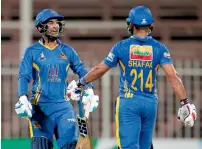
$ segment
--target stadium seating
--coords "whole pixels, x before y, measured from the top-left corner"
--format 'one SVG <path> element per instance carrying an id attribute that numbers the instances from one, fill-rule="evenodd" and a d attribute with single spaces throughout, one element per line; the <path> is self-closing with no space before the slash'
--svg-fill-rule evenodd
<path id="1" fill-rule="evenodd" d="M 180 50 L 185 51 L 178 56 L 182 56 L 195 55 L 188 49 L 186 49 L 187 44 L 190 48 L 193 44 L 193 50 L 200 52 L 200 42 L 202 38 L 202 23 L 201 18 L 202 14 L 198 6 L 197 0 L 181 0 L 181 2 L 174 0 L 167 1 L 167 0 L 152 1 L 153 0 L 145 1 L 139 0 L 135 1 L 129 0 L 125 1 L 119 0 L 71 0 L 46 0 L 42 1 L 38 0 L 33 0 L 33 20 L 41 9 L 48 7 L 54 9 L 65 16 L 65 20 L 70 21 L 114 21 L 124 21 L 131 7 L 138 5 L 145 5 L 151 8 L 156 18 L 155 28 L 153 33 L 154 37 L 164 42 L 168 47 L 172 47 L 171 51 Z M 97 54 L 93 59 L 102 59 L 104 55 L 116 41 L 127 37 L 127 33 L 124 26 L 118 29 L 99 29 L 99 25 L 96 29 L 86 29 L 86 31 L 80 30 L 76 28 L 66 29 L 64 39 L 63 41 L 71 45 L 76 45 L 76 50 L 83 53 L 84 47 L 86 47 L 85 51 L 90 50 L 90 53 L 96 53 L 100 51 L 104 51 L 103 54 Z M 20 51 L 17 45 L 19 42 L 19 29 L 7 29 L 6 26 L 2 26 L 2 52 L 5 57 L 14 60 L 19 58 L 17 54 L 11 54 L 9 49 L 15 46 L 15 52 Z M 11 1 L 13 0 L 4 0 L 2 3 L 2 21 L 19 21 L 20 16 L 19 15 L 19 0 Z M 33 30 L 33 41 L 37 41 L 40 37 L 36 30 Z M 181 43 L 186 40 L 186 45 L 176 46 L 179 41 Z M 89 59 L 92 56 L 86 53 L 85 59 Z M 90 44 L 97 45 L 94 47 Z M 91 56 L 89 58 L 86 57 L 87 55 Z M 196 45 L 192 43 L 197 43 Z"/>

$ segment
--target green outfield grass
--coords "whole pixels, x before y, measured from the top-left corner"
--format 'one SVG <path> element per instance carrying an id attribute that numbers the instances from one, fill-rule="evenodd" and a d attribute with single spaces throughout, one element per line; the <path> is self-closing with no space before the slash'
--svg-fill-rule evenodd
<path id="1" fill-rule="evenodd" d="M 28 138 L 19 138 L 21 139 L 17 138 L 12 138 L 8 139 L 1 139 L 1 149 L 29 149 L 30 147 L 30 139 Z M 97 141 L 95 138 L 93 141 L 93 146 L 95 147 L 97 143 Z M 54 149 L 58 149 L 55 141 L 54 144 Z"/>

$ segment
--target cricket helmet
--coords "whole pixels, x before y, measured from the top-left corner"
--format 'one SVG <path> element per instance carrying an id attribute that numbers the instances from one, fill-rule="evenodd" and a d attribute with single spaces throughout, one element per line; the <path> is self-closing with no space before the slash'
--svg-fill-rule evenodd
<path id="1" fill-rule="evenodd" d="M 133 8 L 132 8 L 129 13 L 128 18 L 126 20 L 127 24 L 133 24 L 139 26 L 147 26 L 153 23 L 154 21 L 154 19 L 150 10 L 150 9 L 144 6 L 138 6 Z"/>
<path id="2" fill-rule="evenodd" d="M 43 9 L 43 10 L 39 12 L 40 13 L 36 16 L 35 23 L 35 27 L 37 27 L 44 24 L 45 23 L 49 20 L 53 19 L 57 19 L 61 21 L 62 20 L 64 20 L 64 16 L 60 15 L 55 11 L 51 9 Z"/>
<path id="3" fill-rule="evenodd" d="M 37 16 L 35 20 L 35 26 L 38 30 L 39 32 L 44 34 L 46 36 L 50 38 L 54 37 L 58 37 L 63 35 L 65 25 L 64 16 L 63 16 L 59 14 L 55 11 L 51 9 L 43 9 Z M 50 30 L 49 29 L 47 24 L 49 20 L 51 20 L 52 19 L 57 19 L 58 21 L 59 27 L 59 31 L 58 33 L 54 33 Z"/>

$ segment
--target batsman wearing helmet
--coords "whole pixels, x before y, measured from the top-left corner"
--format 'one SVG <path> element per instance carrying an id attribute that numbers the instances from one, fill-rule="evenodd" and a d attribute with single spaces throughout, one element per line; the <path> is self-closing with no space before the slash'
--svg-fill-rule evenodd
<path id="1" fill-rule="evenodd" d="M 29 120 L 31 140 L 31 149 L 53 149 L 53 136 L 55 136 L 59 149 L 75 149 L 78 138 L 78 131 L 75 112 L 67 95 L 67 88 L 68 84 L 67 79 L 69 68 L 71 68 L 75 74 L 79 75 L 80 78 L 87 74 L 87 71 L 84 65 L 80 60 L 75 50 L 70 46 L 61 42 L 58 38 L 63 34 L 64 28 L 64 17 L 51 9 L 43 9 L 37 16 L 35 22 L 35 26 L 42 35 L 42 38 L 37 42 L 27 48 L 20 64 L 18 82 L 18 90 L 19 100 L 15 106 L 15 110 L 19 117 L 27 118 Z M 29 101 L 28 99 L 28 85 L 31 80 L 33 80 L 32 85 L 32 93 Z M 80 95 L 73 94 L 70 96 L 72 100 L 80 100 Z M 86 91 L 90 94 L 86 94 L 86 98 L 90 95 L 94 95 L 92 88 L 87 88 Z M 95 109 L 97 107 L 98 103 L 92 107 Z M 92 84 L 89 84 L 85 87 L 92 86 Z"/>
<path id="2" fill-rule="evenodd" d="M 178 116 L 181 121 L 186 125 L 184 126 L 192 127 L 196 118 L 196 110 L 194 105 L 188 100 L 185 89 L 181 80 L 172 63 L 172 60 L 169 52 L 165 45 L 153 39 L 150 34 L 153 28 L 154 19 L 150 10 L 144 6 L 138 6 L 131 9 L 128 18 L 126 19 L 127 29 L 131 36 L 128 38 L 115 43 L 105 60 L 93 68 L 91 70 L 87 75 L 79 80 L 77 84 L 78 87 L 82 86 L 97 79 L 107 72 L 110 68 L 115 67 L 119 64 L 120 68 L 120 77 L 119 96 L 116 101 L 115 113 L 116 125 L 116 137 L 119 149 L 150 149 L 152 141 L 152 137 L 155 125 L 157 110 L 158 99 L 156 89 L 156 78 L 158 67 L 161 66 L 165 72 L 174 92 L 176 93 L 179 99 L 181 106 L 179 109 Z"/>

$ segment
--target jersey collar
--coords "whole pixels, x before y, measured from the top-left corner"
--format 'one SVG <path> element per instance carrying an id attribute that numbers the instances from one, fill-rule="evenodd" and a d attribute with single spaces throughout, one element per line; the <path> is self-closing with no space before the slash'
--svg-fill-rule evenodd
<path id="1" fill-rule="evenodd" d="M 48 49 L 50 50 L 54 50 L 57 46 L 58 48 L 58 44 L 59 46 L 62 42 L 58 39 L 56 40 L 57 44 L 57 45 L 52 48 L 48 47 L 49 46 L 44 45 L 43 40 L 45 39 L 41 38 L 38 42 L 43 46 Z"/>
<path id="2" fill-rule="evenodd" d="M 147 36 L 144 38 L 142 38 L 134 34 L 134 36 L 133 34 L 130 38 L 136 39 L 137 40 L 141 42 L 145 42 L 151 38 L 151 36 Z"/>

